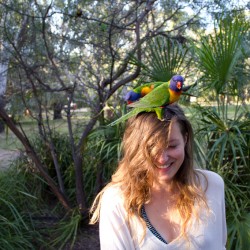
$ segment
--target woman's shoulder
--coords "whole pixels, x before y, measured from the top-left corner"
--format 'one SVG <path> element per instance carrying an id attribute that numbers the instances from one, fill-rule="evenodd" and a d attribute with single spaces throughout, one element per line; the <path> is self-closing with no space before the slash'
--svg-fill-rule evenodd
<path id="1" fill-rule="evenodd" d="M 120 186 L 116 185 L 111 185 L 107 187 L 106 187 L 104 191 L 101 199 L 101 203 L 107 205 L 111 207 L 112 205 L 115 206 L 116 206 L 122 203 L 123 202 L 121 189 Z"/>
<path id="2" fill-rule="evenodd" d="M 222 177 L 219 174 L 209 170 L 197 169 L 196 168 L 196 172 L 197 172 L 200 179 L 202 183 L 207 183 L 208 188 L 211 189 L 211 188 L 214 189 L 218 190 L 218 188 L 220 189 L 224 189 L 224 181 Z"/>

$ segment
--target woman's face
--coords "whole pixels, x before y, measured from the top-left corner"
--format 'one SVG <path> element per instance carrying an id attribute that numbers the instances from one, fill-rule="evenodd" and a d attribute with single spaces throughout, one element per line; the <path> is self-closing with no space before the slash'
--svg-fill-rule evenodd
<path id="1" fill-rule="evenodd" d="M 169 136 L 168 147 L 164 149 L 160 152 L 157 155 L 154 162 L 157 167 L 156 168 L 156 175 L 158 178 L 158 182 L 163 182 L 165 183 L 172 180 L 180 168 L 184 160 L 185 154 L 185 149 L 184 151 L 186 140 L 186 138 L 184 138 L 181 132 L 179 123 L 175 121 L 172 124 L 169 134 Z"/>

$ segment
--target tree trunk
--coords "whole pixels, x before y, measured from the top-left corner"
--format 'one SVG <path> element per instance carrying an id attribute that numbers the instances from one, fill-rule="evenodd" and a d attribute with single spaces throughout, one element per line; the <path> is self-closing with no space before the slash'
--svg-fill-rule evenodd
<path id="1" fill-rule="evenodd" d="M 63 104 L 61 103 L 55 103 L 53 106 L 53 118 L 54 120 L 61 119 L 62 119 L 62 114 Z"/>
<path id="2" fill-rule="evenodd" d="M 81 154 L 77 153 L 76 153 L 74 161 L 76 178 L 76 197 L 79 208 L 79 210 L 84 214 L 87 209 L 87 205 L 86 196 L 82 179 L 83 175 L 82 166 L 82 158 Z"/>
<path id="3" fill-rule="evenodd" d="M 3 121 L 0 119 L 0 133 L 3 133 L 5 129 L 5 125 Z"/>
<path id="4" fill-rule="evenodd" d="M 75 150 L 73 146 L 72 154 L 74 159 L 75 174 L 76 182 L 76 197 L 79 209 L 84 219 L 86 219 L 88 215 L 88 211 L 86 195 L 84 189 L 85 186 L 83 180 L 83 159 L 84 155 L 82 155 L 82 151 L 84 150 L 84 143 L 88 135 L 93 128 L 97 121 L 98 117 L 99 116 L 94 116 L 89 122 L 86 126 L 84 131 L 80 139 L 78 144 Z"/>
<path id="5" fill-rule="evenodd" d="M 97 195 L 101 190 L 104 186 L 103 173 L 104 169 L 104 165 L 102 161 L 101 161 L 99 165 L 98 163 L 96 176 L 95 189 L 95 195 Z"/>

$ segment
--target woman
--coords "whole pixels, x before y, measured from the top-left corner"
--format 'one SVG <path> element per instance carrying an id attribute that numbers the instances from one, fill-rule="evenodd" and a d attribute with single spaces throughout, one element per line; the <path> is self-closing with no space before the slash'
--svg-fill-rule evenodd
<path id="1" fill-rule="evenodd" d="M 100 239 L 101 249 L 107 250 L 118 249 L 130 250 L 135 249 L 155 250 L 166 249 L 190 249 L 217 250 L 226 249 L 226 224 L 225 217 L 224 184 L 220 176 L 210 171 L 194 169 L 193 164 L 193 133 L 191 125 L 178 105 L 170 105 L 164 108 L 164 120 L 160 122 L 155 113 L 142 113 L 128 120 L 123 140 L 123 157 L 119 164 L 118 169 L 112 177 L 112 181 L 105 187 L 97 197 L 91 209 L 93 213 L 90 223 L 96 223 L 99 219 Z"/>

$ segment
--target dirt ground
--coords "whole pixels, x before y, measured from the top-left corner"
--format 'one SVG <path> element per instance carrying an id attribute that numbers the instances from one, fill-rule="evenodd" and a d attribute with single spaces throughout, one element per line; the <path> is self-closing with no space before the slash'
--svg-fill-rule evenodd
<path id="1" fill-rule="evenodd" d="M 72 250 L 98 250 L 100 249 L 99 236 L 98 225 L 93 225 L 95 226 L 89 226 L 82 229 L 80 234 L 78 236 L 75 244 Z M 63 250 L 71 250 L 71 249 L 67 247 Z"/>

